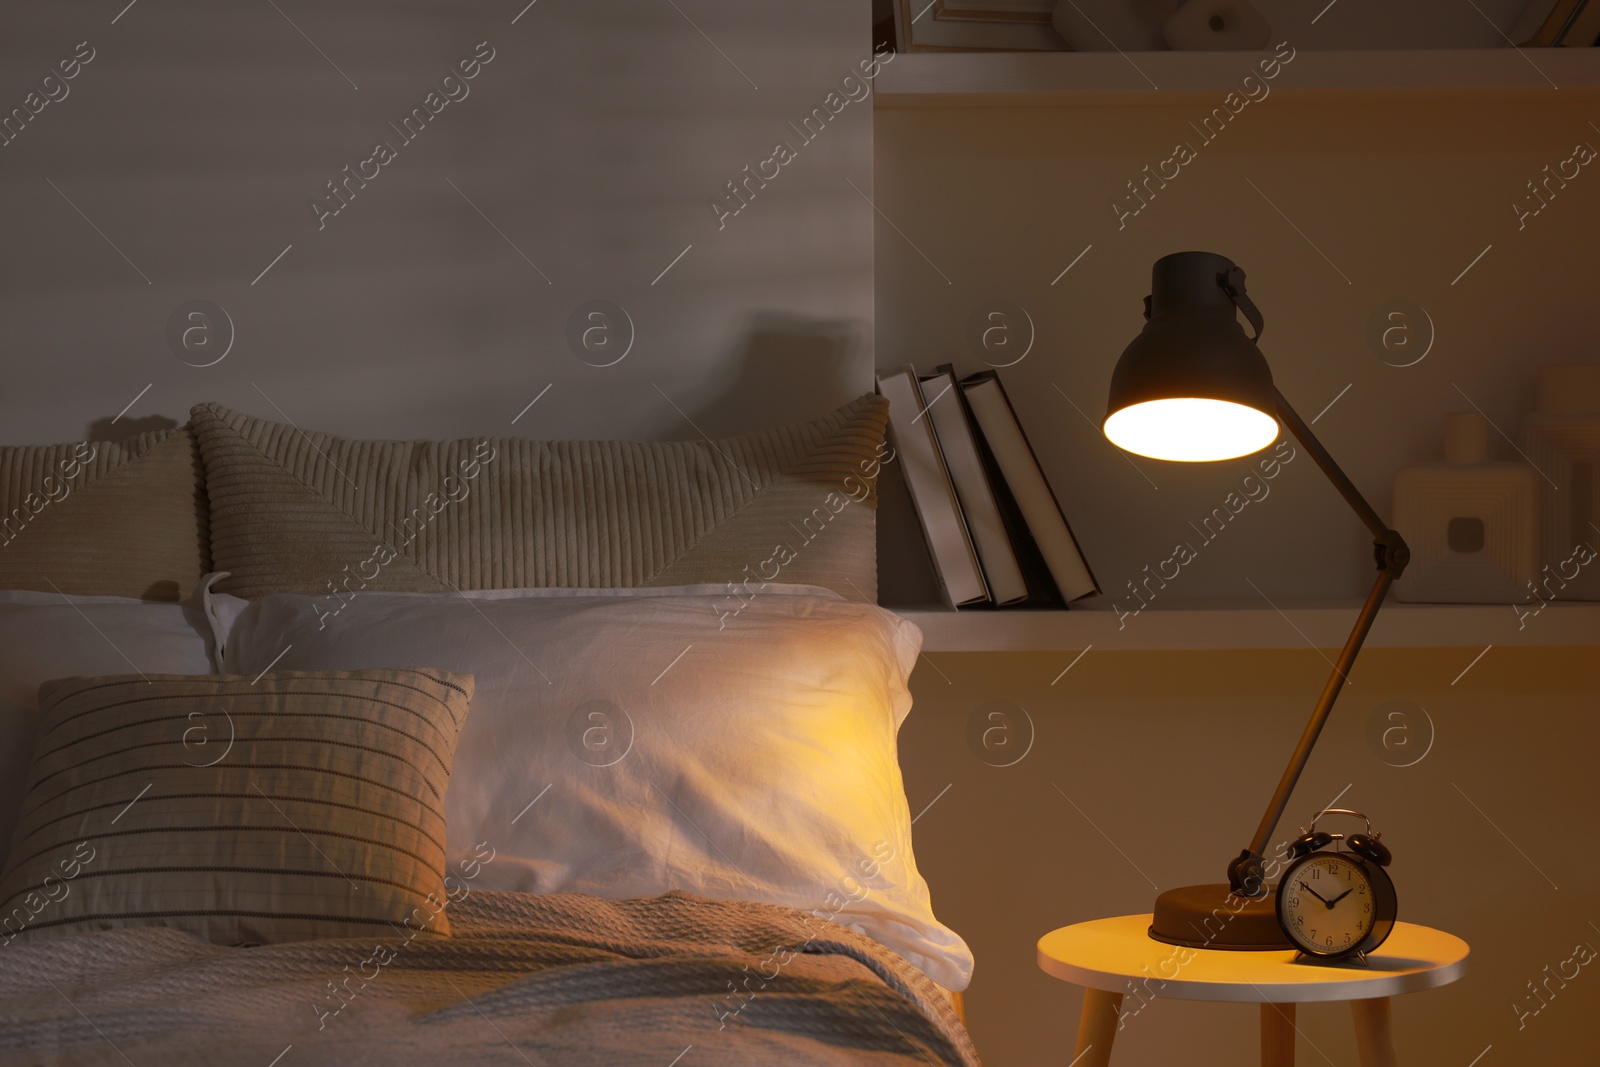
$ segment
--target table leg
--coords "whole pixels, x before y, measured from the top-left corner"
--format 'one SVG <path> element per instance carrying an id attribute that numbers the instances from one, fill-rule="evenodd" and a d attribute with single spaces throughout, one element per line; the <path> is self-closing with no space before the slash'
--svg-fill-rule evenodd
<path id="1" fill-rule="evenodd" d="M 1351 1006 L 1361 1067 L 1398 1067 L 1392 1040 L 1390 998 L 1373 998 L 1352 1001 Z"/>
<path id="2" fill-rule="evenodd" d="M 1074 1058 L 1071 1062 L 1076 1067 L 1109 1067 L 1111 1050 L 1118 1023 L 1118 1013 L 1124 994 L 1096 989 L 1086 989 Z"/>
<path id="3" fill-rule="evenodd" d="M 1296 1005 L 1292 1003 L 1278 1004 L 1265 1002 L 1261 1006 L 1261 1067 L 1293 1067 L 1294 1062 L 1296 1033 L 1295 1024 Z"/>

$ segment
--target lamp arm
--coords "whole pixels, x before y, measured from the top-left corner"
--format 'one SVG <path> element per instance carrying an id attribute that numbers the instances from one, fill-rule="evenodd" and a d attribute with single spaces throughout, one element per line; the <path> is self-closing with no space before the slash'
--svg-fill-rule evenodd
<path id="1" fill-rule="evenodd" d="M 1228 866 L 1230 887 L 1243 896 L 1259 896 L 1265 889 L 1265 851 L 1317 740 L 1343 687 L 1386 594 L 1394 579 L 1387 571 L 1380 572 L 1357 618 L 1356 623 L 1339 656 L 1268 805 L 1249 847 Z"/>
<path id="2" fill-rule="evenodd" d="M 1409 551 L 1401 535 L 1384 523 L 1281 393 L 1277 391 L 1277 409 L 1280 418 L 1369 529 L 1375 538 L 1375 557 L 1379 572 L 1291 757 L 1249 846 L 1228 865 L 1229 885 L 1234 892 L 1249 898 L 1265 893 L 1265 851 L 1295 787 L 1392 583 L 1400 577 L 1409 559 Z"/>

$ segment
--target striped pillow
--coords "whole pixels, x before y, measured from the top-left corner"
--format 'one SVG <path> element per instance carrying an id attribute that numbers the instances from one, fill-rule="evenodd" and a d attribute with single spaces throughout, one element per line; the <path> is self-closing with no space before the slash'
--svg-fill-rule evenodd
<path id="1" fill-rule="evenodd" d="M 204 495 L 204 477 L 195 437 L 186 429 L 151 432 L 118 442 L 88 441 L 75 444 L 0 446 L 0 588 L 82 595 L 112 595 L 174 602 L 189 596 L 208 567 L 207 502 Z"/>
<path id="2" fill-rule="evenodd" d="M 445 795 L 458 735 L 469 705 L 474 679 L 435 670 L 388 669 L 346 672 L 280 672 L 249 676 L 140 675 L 56 680 L 40 686 L 41 721 L 24 806 L 0 885 L 0 940 L 134 926 L 169 926 L 224 945 L 357 935 L 406 925 L 448 935 L 444 904 Z"/>
<path id="3" fill-rule="evenodd" d="M 206 471 L 213 570 L 230 572 L 215 589 L 250 599 L 274 593 L 436 592 L 553 587 L 630 588 L 771 581 L 825 586 L 852 600 L 876 600 L 876 475 L 885 458 L 886 400 L 869 394 L 819 419 L 718 441 L 542 441 L 504 438 L 448 441 L 370 441 L 336 437 L 245 415 L 213 403 L 196 406 L 190 413 Z"/>

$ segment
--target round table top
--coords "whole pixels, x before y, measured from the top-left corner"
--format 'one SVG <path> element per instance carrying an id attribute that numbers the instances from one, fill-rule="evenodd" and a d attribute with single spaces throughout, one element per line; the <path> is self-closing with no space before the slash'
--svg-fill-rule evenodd
<path id="1" fill-rule="evenodd" d="M 1424 926 L 1397 921 L 1390 935 L 1363 967 L 1355 962 L 1294 961 L 1294 950 L 1243 951 L 1187 948 L 1156 941 L 1148 936 L 1151 913 L 1100 919 L 1057 929 L 1038 940 L 1038 966 L 1050 976 L 1086 987 L 1121 993 L 1189 1000 L 1280 1003 L 1353 1000 L 1392 996 L 1447 985 L 1464 975 L 1469 946 L 1458 937 Z"/>

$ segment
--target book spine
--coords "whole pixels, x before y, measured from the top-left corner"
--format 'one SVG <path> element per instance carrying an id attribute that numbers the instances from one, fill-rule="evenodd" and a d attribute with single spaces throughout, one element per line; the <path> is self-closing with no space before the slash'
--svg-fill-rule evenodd
<path id="1" fill-rule="evenodd" d="M 914 371 L 908 368 L 878 379 L 879 392 L 890 401 L 889 427 L 911 498 L 921 524 L 945 602 L 951 608 L 987 600 L 988 593 L 975 552 L 922 400 Z"/>
<path id="2" fill-rule="evenodd" d="M 962 387 L 968 394 L 980 426 L 1019 505 L 1032 534 L 1048 564 L 1058 590 L 1066 600 L 1075 600 L 1101 591 L 1049 482 L 996 372 L 988 370 L 963 380 Z"/>
<path id="3" fill-rule="evenodd" d="M 990 481 L 978 455 L 975 438 L 953 371 L 943 367 L 921 382 L 927 413 L 944 458 L 991 596 L 997 607 L 1026 600 L 1028 589 L 1000 515 Z"/>
<path id="4" fill-rule="evenodd" d="M 1593 47 L 1600 36 L 1600 0 L 1589 0 L 1576 15 L 1563 34 L 1559 42 L 1562 47 Z"/>
<path id="5" fill-rule="evenodd" d="M 1533 47 L 1548 47 L 1558 45 L 1569 27 L 1584 7 L 1584 0 L 1557 0 L 1533 37 L 1526 44 Z"/>
<path id="6" fill-rule="evenodd" d="M 1026 603 L 1031 607 L 1067 608 L 1067 599 L 1058 588 L 1041 551 L 1030 530 L 1003 471 L 972 413 L 962 388 L 962 402 L 976 430 L 975 441 L 981 462 L 990 481 L 1003 525 L 1010 540 L 1028 592 Z"/>

